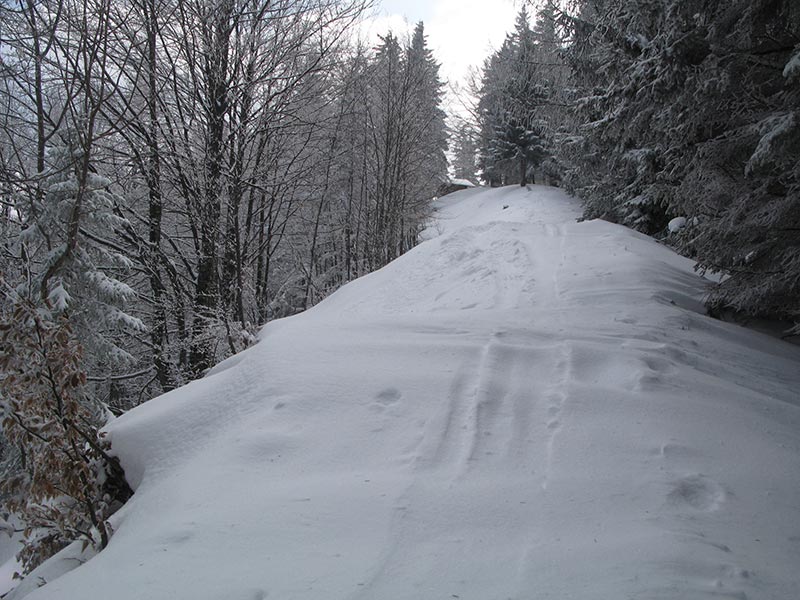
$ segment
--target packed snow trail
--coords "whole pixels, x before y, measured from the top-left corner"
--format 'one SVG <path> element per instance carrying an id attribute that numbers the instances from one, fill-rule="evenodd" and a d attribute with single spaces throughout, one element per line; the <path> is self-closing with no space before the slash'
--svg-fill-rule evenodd
<path id="1" fill-rule="evenodd" d="M 134 409 L 110 426 L 110 438 L 137 493 L 115 518 L 115 534 L 107 550 L 27 596 L 32 600 L 178 600 L 321 600 L 694 599 L 800 599 L 800 350 L 780 341 L 704 316 L 700 301 L 705 284 L 689 262 L 646 237 L 603 221 L 577 222 L 577 203 L 555 188 L 534 187 L 462 191 L 442 198 L 425 242 L 385 268 L 348 285 L 307 313 L 268 324 L 256 346 L 220 364 L 205 378 Z M 77 552 L 71 548 L 36 575 L 51 580 Z"/>

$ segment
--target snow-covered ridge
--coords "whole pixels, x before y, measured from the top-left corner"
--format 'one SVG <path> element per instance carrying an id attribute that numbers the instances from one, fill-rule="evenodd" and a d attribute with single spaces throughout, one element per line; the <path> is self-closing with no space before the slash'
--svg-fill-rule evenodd
<path id="1" fill-rule="evenodd" d="M 142 599 L 308 600 L 693 598 L 784 599 L 800 597 L 797 568 L 800 563 L 800 349 L 704 316 L 700 301 L 705 283 L 692 270 L 692 263 L 638 233 L 600 221 L 577 223 L 577 203 L 555 188 L 531 188 L 471 189 L 443 197 L 424 243 L 382 270 L 351 283 L 305 314 L 268 324 L 257 345 L 216 368 L 209 376 L 139 407 L 115 422 L 109 434 L 137 494 L 117 516 L 116 533 L 106 551 L 26 597 L 33 600 Z"/>

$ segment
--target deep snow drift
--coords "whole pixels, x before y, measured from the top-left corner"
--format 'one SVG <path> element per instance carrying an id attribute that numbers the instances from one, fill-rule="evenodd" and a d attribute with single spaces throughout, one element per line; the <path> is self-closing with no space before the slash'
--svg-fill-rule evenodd
<path id="1" fill-rule="evenodd" d="M 800 348 L 705 316 L 699 303 L 704 284 L 687 261 L 642 235 L 601 221 L 577 223 L 578 206 L 558 189 L 537 187 L 468 190 L 445 197 L 424 243 L 382 270 L 350 284 L 310 311 L 266 326 L 257 346 L 219 365 L 208 377 L 139 407 L 112 424 L 110 436 L 137 494 L 116 517 L 116 533 L 106 551 L 27 596 L 30 600 L 179 600 L 335 600 L 678 599 L 711 598 L 788 600 L 800 596 Z M 66 569 L 66 559 L 46 567 Z"/>

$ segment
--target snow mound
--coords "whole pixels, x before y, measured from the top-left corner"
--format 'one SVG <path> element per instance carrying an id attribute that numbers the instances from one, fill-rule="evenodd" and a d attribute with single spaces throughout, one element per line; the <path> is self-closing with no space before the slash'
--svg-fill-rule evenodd
<path id="1" fill-rule="evenodd" d="M 677 217 L 670 220 L 667 226 L 669 233 L 676 233 L 683 229 L 686 226 L 687 220 L 685 217 L 681 216 L 682 217 Z"/>
<path id="2" fill-rule="evenodd" d="M 348 284 L 309 312 L 266 325 L 257 344 L 202 379 L 145 404 L 115 421 L 109 436 L 137 493 L 116 517 L 116 532 L 107 550 L 27 596 L 30 600 L 140 599 L 243 600 L 330 600 L 688 598 L 788 599 L 800 597 L 800 406 L 800 350 L 777 340 L 705 317 L 700 300 L 707 283 L 693 272 L 691 262 L 635 232 L 602 221 L 578 222 L 578 203 L 554 188 L 469 189 L 441 198 L 424 243 L 380 271 Z"/>

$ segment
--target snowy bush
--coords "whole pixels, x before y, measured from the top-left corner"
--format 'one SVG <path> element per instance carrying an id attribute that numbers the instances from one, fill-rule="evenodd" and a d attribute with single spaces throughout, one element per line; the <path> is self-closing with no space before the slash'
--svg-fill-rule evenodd
<path id="1" fill-rule="evenodd" d="M 83 351 L 64 316 L 53 317 L 50 311 L 23 300 L 6 297 L 14 303 L 14 309 L 0 321 L 0 413 L 3 433 L 8 443 L 16 447 L 21 458 L 21 467 L 5 477 L 0 486 L 4 512 L 16 515 L 24 525 L 25 544 L 18 557 L 26 573 L 69 543 L 78 540 L 101 549 L 107 545 L 111 532 L 107 519 L 131 494 L 118 461 L 107 454 L 107 444 L 98 432 L 103 423 L 101 413 L 88 405 L 84 392 L 87 377 L 81 365 Z"/>

